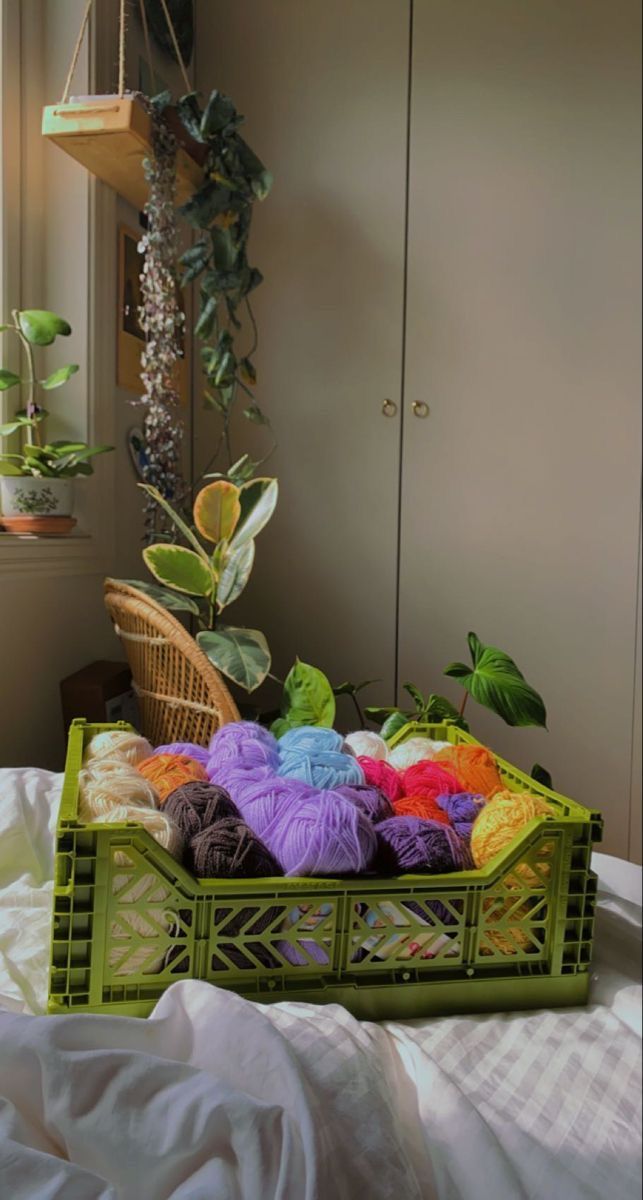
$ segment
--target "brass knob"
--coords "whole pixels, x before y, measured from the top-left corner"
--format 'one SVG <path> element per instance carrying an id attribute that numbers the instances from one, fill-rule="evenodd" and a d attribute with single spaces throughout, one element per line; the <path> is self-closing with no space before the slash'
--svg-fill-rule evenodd
<path id="1" fill-rule="evenodd" d="M 381 410 L 384 416 L 391 418 L 397 414 L 397 404 L 388 398 L 383 401 Z"/>
<path id="2" fill-rule="evenodd" d="M 412 401 L 412 410 L 415 416 L 422 419 L 427 418 L 430 412 L 429 406 L 424 401 Z"/>

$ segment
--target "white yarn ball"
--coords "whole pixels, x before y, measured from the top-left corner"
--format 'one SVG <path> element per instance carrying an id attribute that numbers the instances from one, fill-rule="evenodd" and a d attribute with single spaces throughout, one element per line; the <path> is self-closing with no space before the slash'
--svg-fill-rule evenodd
<path id="1" fill-rule="evenodd" d="M 96 819 L 96 823 L 110 824 L 119 822 L 134 821 L 143 826 L 156 842 L 171 854 L 177 860 L 181 859 L 184 844 L 182 835 L 177 825 L 162 811 L 129 803 L 117 805 Z"/>
<path id="2" fill-rule="evenodd" d="M 86 748 L 84 758 L 85 763 L 106 758 L 115 758 L 134 766 L 152 754 L 153 748 L 147 740 L 134 732 L 122 730 L 108 730 L 93 737 Z"/>
<path id="3" fill-rule="evenodd" d="M 421 761 L 432 760 L 441 748 L 451 745 L 447 742 L 417 736 L 401 743 L 389 752 L 388 760 L 390 765 L 399 770 L 403 770 Z"/>
<path id="4" fill-rule="evenodd" d="M 117 806 L 125 804 L 132 804 L 151 809 L 158 808 L 160 801 L 158 793 L 152 784 L 133 767 L 124 762 L 111 759 L 97 761 L 80 771 L 79 780 L 79 816 L 81 820 L 93 821 L 104 816 Z"/>
<path id="5" fill-rule="evenodd" d="M 366 756 L 378 760 L 385 760 L 388 756 L 388 745 L 377 732 L 366 730 L 359 730 L 346 735 L 342 749 L 346 752 L 352 753 L 355 757 Z"/>

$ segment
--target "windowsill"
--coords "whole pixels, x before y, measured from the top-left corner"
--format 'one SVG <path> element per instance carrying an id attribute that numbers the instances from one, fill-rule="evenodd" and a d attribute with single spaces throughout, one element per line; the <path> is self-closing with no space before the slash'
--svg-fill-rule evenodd
<path id="1" fill-rule="evenodd" d="M 29 573 L 70 574 L 105 573 L 109 566 L 109 554 L 91 533 L 75 531 L 65 536 L 41 536 L 33 534 L 14 534 L 0 530 L 0 573 L 6 575 Z"/>

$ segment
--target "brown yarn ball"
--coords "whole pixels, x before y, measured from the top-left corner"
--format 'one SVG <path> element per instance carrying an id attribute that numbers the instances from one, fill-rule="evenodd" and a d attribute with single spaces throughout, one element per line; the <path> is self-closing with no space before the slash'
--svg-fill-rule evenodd
<path id="1" fill-rule="evenodd" d="M 255 878 L 283 874 L 281 867 L 265 845 L 241 819 L 229 817 L 215 822 L 191 840 L 190 849 L 194 873 L 199 878 Z"/>
<path id="2" fill-rule="evenodd" d="M 239 811 L 226 790 L 220 786 L 198 781 L 194 781 L 180 786 L 169 795 L 163 807 L 163 811 L 172 818 L 183 834 L 188 843 L 206 828 L 223 818 L 233 817 L 240 819 Z"/>

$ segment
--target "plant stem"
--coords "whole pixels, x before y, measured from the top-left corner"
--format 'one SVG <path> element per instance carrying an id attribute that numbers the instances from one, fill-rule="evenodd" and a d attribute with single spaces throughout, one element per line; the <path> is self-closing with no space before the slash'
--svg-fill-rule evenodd
<path id="1" fill-rule="evenodd" d="M 14 329 L 21 342 L 27 358 L 29 373 L 28 382 L 29 394 L 27 404 L 27 416 L 33 421 L 32 428 L 35 445 L 40 447 L 42 443 L 36 415 L 35 393 L 36 381 L 35 363 L 32 346 L 20 328 L 18 310 L 12 310 L 12 316 L 14 323 Z"/>
<path id="2" fill-rule="evenodd" d="M 464 714 L 465 709 L 469 696 L 469 694 L 465 689 L 462 702 L 459 711 L 459 715 L 461 718 Z"/>
<path id="3" fill-rule="evenodd" d="M 350 692 L 350 694 L 357 712 L 358 717 L 360 724 L 360 728 L 363 730 L 366 726 L 364 715 L 359 702 L 356 691 Z"/>

